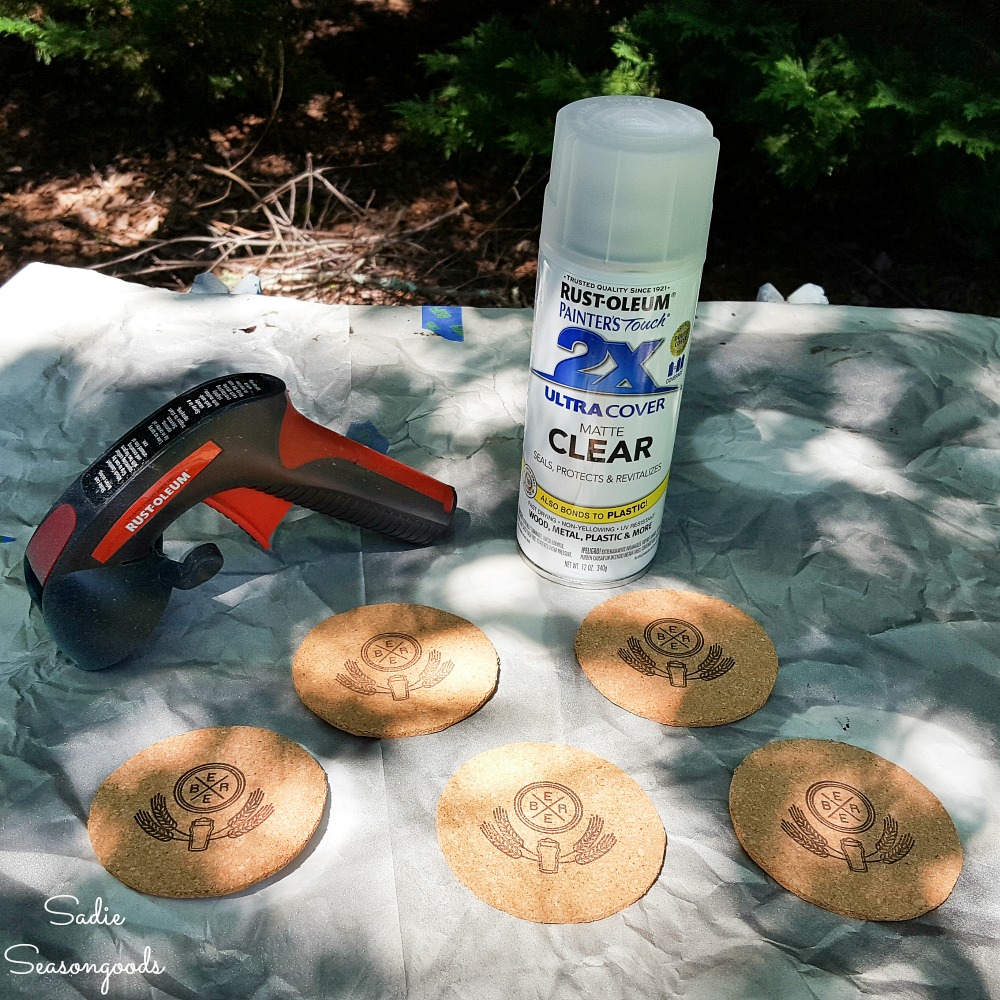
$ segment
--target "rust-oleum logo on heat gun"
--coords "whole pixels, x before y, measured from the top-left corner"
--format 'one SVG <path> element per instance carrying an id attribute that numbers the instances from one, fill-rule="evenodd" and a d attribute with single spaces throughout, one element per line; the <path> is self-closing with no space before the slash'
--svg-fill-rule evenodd
<path id="1" fill-rule="evenodd" d="M 92 553 L 94 559 L 104 564 L 144 525 L 169 505 L 172 500 L 184 489 L 221 453 L 222 449 L 212 441 L 208 441 L 176 465 L 148 489 L 113 525 Z"/>
<path id="2" fill-rule="evenodd" d="M 132 519 L 125 523 L 124 527 L 128 532 L 133 533 L 145 523 L 148 518 L 154 515 L 161 506 L 191 480 L 192 474 L 185 470 L 170 483 L 165 486 L 157 495 L 153 496 L 145 506 L 140 509 Z"/>

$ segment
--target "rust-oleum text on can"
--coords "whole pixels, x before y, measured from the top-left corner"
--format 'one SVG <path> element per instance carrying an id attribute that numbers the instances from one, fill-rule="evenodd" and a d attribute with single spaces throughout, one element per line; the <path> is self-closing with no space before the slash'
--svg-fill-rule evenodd
<path id="1" fill-rule="evenodd" d="M 605 588 L 626 582 L 644 573 L 656 551 L 708 233 L 719 147 L 706 116 L 689 107 L 651 98 L 600 96 L 566 105 L 557 115 L 552 167 L 543 213 L 517 524 L 518 546 L 531 565 L 544 576 L 575 586 Z"/>

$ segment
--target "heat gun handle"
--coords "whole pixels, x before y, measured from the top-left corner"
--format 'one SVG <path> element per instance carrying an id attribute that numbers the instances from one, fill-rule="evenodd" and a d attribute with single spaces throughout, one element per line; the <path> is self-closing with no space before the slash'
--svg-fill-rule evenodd
<path id="1" fill-rule="evenodd" d="M 449 528 L 456 506 L 456 493 L 451 486 L 315 423 L 298 412 L 286 397 L 277 444 L 277 453 L 248 485 L 252 488 L 235 488 L 208 498 L 205 502 L 229 517 L 264 545 L 269 546 L 270 537 L 290 505 L 295 504 L 416 544 L 434 541 Z"/>
<path id="2" fill-rule="evenodd" d="M 269 490 L 272 496 L 341 520 L 409 542 L 420 544 L 436 540 L 447 528 L 451 516 L 443 511 L 441 518 L 433 518 L 419 508 L 424 506 L 420 499 L 415 502 L 405 491 L 392 491 L 376 500 L 369 496 L 362 497 L 334 489 L 306 486 L 290 486 Z"/>

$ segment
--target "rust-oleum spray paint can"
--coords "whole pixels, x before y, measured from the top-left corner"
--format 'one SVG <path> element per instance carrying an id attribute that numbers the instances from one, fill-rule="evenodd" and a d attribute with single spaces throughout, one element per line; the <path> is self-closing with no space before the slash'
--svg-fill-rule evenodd
<path id="1" fill-rule="evenodd" d="M 607 588 L 640 577 L 655 556 L 709 228 L 719 146 L 707 117 L 690 107 L 654 98 L 613 96 L 584 99 L 563 107 L 557 115 L 551 171 L 543 211 L 517 525 L 518 546 L 530 564 L 544 576 L 573 586 Z"/>

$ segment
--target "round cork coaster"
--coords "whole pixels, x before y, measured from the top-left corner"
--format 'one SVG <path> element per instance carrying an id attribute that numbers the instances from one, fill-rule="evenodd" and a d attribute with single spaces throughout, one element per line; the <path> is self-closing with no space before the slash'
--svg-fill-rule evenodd
<path id="1" fill-rule="evenodd" d="M 657 811 L 642 789 L 619 768 L 596 755 L 567 746 L 522 742 L 487 751 L 466 762 L 451 778 L 438 801 L 436 825 L 439 844 L 455 876 L 486 904 L 518 917 L 542 923 L 581 923 L 600 919 L 622 910 L 641 898 L 657 879 L 664 860 L 666 835 Z"/>
<path id="2" fill-rule="evenodd" d="M 632 713 L 665 724 L 688 727 L 721 725 L 746 717 L 766 703 L 777 677 L 778 664 L 774 646 L 761 626 L 741 610 L 717 598 L 675 590 L 643 590 L 620 594 L 595 607 L 581 624 L 576 637 L 576 656 L 586 676 L 607 699 Z"/>
<path id="3" fill-rule="evenodd" d="M 220 727 L 196 730 L 160 741 L 128 759 L 101 784 L 91 805 L 88 830 L 98 860 L 117 879 L 140 892 L 163 897 L 212 897 L 237 892 L 273 875 L 291 862 L 306 846 L 320 823 L 328 793 L 325 771 L 299 744 L 268 730 L 248 727 Z"/>
<path id="4" fill-rule="evenodd" d="M 953 889 L 962 867 L 962 848 L 954 824 L 938 799 L 908 772 L 874 753 L 839 742 L 807 739 L 793 739 L 772 743 L 750 754 L 735 771 L 730 790 L 730 811 L 736 835 L 751 858 L 784 887 L 804 899 L 833 912 L 862 919 L 891 921 L 914 918 L 942 904 Z"/>
<path id="5" fill-rule="evenodd" d="M 494 694 L 498 684 L 499 656 L 487 637 L 474 624 L 453 614 L 427 606 L 389 603 L 356 608 L 324 620 L 305 637 L 293 660 L 293 682 L 304 705 L 335 727 L 356 735 L 379 737 L 403 737 L 438 732 L 473 714 Z"/>

